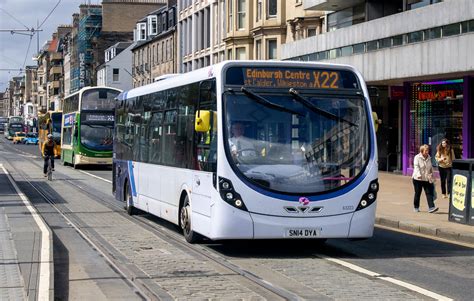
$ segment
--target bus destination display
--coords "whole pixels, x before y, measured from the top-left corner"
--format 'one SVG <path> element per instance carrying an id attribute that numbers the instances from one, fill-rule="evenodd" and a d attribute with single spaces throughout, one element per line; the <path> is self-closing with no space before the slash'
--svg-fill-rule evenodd
<path id="1" fill-rule="evenodd" d="M 225 83 L 233 85 L 242 85 L 247 87 L 266 88 L 288 88 L 311 89 L 358 89 L 358 84 L 357 79 L 353 73 L 348 71 L 340 70 L 309 69 L 297 68 L 272 68 L 250 67 L 233 67 L 228 70 Z"/>
<path id="2" fill-rule="evenodd" d="M 95 113 L 87 113 L 86 112 L 84 121 L 89 122 L 114 122 L 114 116 L 113 114 Z"/>

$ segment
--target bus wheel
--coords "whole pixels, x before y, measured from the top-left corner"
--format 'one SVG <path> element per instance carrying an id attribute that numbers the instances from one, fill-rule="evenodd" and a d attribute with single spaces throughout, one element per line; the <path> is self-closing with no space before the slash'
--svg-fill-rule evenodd
<path id="1" fill-rule="evenodd" d="M 129 185 L 128 181 L 125 187 L 125 208 L 127 212 L 129 215 L 133 215 L 137 213 L 136 210 L 138 210 L 134 207 L 133 206 L 133 199 L 130 188 L 130 183 Z"/>
<path id="2" fill-rule="evenodd" d="M 199 239 L 199 234 L 198 234 L 192 230 L 191 213 L 191 211 L 190 204 L 188 196 L 186 196 L 182 207 L 180 213 L 180 221 L 181 227 L 183 230 L 183 234 L 187 242 L 192 243 L 196 243 Z"/>

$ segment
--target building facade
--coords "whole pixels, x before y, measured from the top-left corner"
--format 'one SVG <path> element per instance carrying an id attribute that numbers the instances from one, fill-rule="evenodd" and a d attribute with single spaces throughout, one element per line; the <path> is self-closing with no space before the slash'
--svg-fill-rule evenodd
<path id="1" fill-rule="evenodd" d="M 213 1 L 209 0 L 200 0 L 196 1 L 188 0 L 179 0 L 177 4 L 178 12 L 178 33 L 177 33 L 179 49 L 178 54 L 178 72 L 186 72 L 214 64 L 219 62 L 225 60 L 225 44 L 224 39 L 226 35 L 225 19 L 226 17 L 226 2 L 236 2 L 232 1 L 217 0 Z"/>
<path id="2" fill-rule="evenodd" d="M 132 61 L 132 54 L 131 50 L 134 45 L 132 42 L 120 42 L 106 49 L 105 54 L 105 63 L 98 68 L 97 75 L 97 86 L 105 86 L 117 88 L 123 90 L 130 90 L 133 86 L 133 80 L 131 71 Z"/>
<path id="3" fill-rule="evenodd" d="M 132 73 L 133 75 L 133 88 L 151 83 L 158 77 L 162 75 L 176 73 L 177 71 L 177 58 L 176 5 L 161 8 L 152 12 L 137 22 L 136 28 L 134 32 L 134 39 L 136 43 L 132 49 L 133 61 Z"/>
<path id="4" fill-rule="evenodd" d="M 414 156 L 418 153 L 418 149 L 421 144 L 430 144 L 432 158 L 435 154 L 437 145 L 444 136 L 452 142 L 457 158 L 474 158 L 474 137 L 469 129 L 474 128 L 474 106 L 473 95 L 474 61 L 471 54 L 474 47 L 474 2 L 469 0 L 377 1 L 362 0 L 358 1 L 313 0 L 304 2 L 303 7 L 308 10 L 334 11 L 326 14 L 326 30 L 321 34 L 287 44 L 282 46 L 282 59 L 289 60 L 318 61 L 353 65 L 362 73 L 367 83 L 376 91 L 371 98 L 372 107 L 383 121 L 378 134 L 380 168 L 387 170 L 398 170 L 406 174 L 412 174 Z"/>

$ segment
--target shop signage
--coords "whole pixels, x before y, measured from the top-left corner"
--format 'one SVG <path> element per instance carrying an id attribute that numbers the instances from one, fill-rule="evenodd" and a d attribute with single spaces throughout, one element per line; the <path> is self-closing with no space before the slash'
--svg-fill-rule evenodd
<path id="1" fill-rule="evenodd" d="M 453 90 L 442 90 L 438 91 L 418 91 L 418 101 L 435 100 L 444 100 L 449 97 L 450 98 L 455 98 L 455 91 Z"/>
<path id="2" fill-rule="evenodd" d="M 403 99 L 405 95 L 404 91 L 404 87 L 402 86 L 390 86 L 390 99 L 393 100 L 403 100 Z"/>

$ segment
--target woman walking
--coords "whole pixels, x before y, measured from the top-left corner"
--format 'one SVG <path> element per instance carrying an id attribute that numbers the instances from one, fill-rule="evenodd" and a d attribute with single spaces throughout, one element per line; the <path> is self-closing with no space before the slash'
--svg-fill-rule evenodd
<path id="1" fill-rule="evenodd" d="M 437 152 L 435 158 L 438 163 L 438 167 L 440 175 L 441 181 L 441 187 L 443 198 L 447 198 L 451 193 L 452 164 L 452 163 L 455 158 L 454 151 L 449 142 L 445 137 L 437 147 Z"/>
<path id="2" fill-rule="evenodd" d="M 414 161 L 414 169 L 412 178 L 415 192 L 414 199 L 414 211 L 419 212 L 420 199 L 422 190 L 424 189 L 429 208 L 428 212 L 431 213 L 438 211 L 438 207 L 435 206 L 433 198 L 434 189 L 432 184 L 434 180 L 433 175 L 433 168 L 431 162 L 431 158 L 429 155 L 429 146 L 425 144 L 419 147 L 420 152 L 415 156 Z"/>

